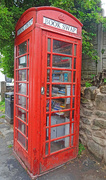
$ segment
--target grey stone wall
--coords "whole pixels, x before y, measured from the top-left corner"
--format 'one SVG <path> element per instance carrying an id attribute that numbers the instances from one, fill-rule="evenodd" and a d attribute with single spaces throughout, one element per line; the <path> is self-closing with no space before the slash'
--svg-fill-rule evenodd
<path id="1" fill-rule="evenodd" d="M 91 152 L 95 155 L 98 160 L 103 161 L 104 161 L 106 165 L 106 86 L 103 86 L 98 89 L 94 86 L 87 88 L 84 91 L 84 97 L 81 98 L 81 107 L 80 126 L 80 139 L 81 141 L 89 150 Z"/>
<path id="2" fill-rule="evenodd" d="M 98 55 L 100 59 L 99 58 L 97 65 L 95 61 L 96 60 L 91 60 L 89 57 L 85 56 L 82 57 L 82 79 L 90 79 L 92 74 L 96 75 L 98 72 L 102 72 L 103 69 L 106 69 L 106 33 L 103 29 L 102 24 L 99 24 L 97 27 L 97 31 L 95 39 L 94 37 L 92 44 L 93 42 L 94 47 L 97 51 Z"/>

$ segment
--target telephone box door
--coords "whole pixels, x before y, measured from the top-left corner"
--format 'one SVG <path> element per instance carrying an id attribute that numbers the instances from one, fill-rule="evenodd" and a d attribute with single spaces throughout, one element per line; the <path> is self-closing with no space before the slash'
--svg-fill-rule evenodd
<path id="1" fill-rule="evenodd" d="M 41 148 L 40 146 L 41 156 L 40 171 L 43 172 L 60 165 L 71 159 L 75 158 L 78 152 L 78 148 L 79 114 L 79 99 L 78 95 L 80 87 L 79 88 L 80 76 L 79 71 L 81 67 L 80 62 L 80 50 L 81 44 L 80 40 L 79 40 L 61 35 L 47 32 L 43 30 L 42 35 L 43 33 L 42 60 L 42 70 L 41 93 Z"/>

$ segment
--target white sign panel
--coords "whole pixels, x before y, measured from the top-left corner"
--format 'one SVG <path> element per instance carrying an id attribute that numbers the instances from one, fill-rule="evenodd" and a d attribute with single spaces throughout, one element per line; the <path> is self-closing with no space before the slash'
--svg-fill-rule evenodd
<path id="1" fill-rule="evenodd" d="M 31 19 L 23 26 L 17 31 L 17 37 L 19 35 L 29 27 L 33 24 L 33 18 Z"/>
<path id="2" fill-rule="evenodd" d="M 50 26 L 64 30 L 69 32 L 77 34 L 77 28 L 63 23 L 57 21 L 44 17 L 43 18 L 43 23 Z"/>

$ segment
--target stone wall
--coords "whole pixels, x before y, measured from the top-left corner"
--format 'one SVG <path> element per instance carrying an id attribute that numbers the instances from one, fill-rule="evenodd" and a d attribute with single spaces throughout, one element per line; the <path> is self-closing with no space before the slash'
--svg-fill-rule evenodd
<path id="1" fill-rule="evenodd" d="M 98 88 L 94 86 L 87 88 L 85 88 L 83 96 L 81 99 L 81 110 L 80 115 L 81 113 L 80 120 L 80 139 L 83 145 L 84 144 L 89 150 L 89 151 L 93 153 L 98 160 L 103 161 L 106 163 L 106 86 L 101 86 L 100 89 L 96 89 Z"/>

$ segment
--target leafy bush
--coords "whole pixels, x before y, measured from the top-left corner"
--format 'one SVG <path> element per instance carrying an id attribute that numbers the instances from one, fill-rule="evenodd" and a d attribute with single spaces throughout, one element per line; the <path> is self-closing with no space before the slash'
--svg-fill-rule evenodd
<path id="1" fill-rule="evenodd" d="M 82 151 L 86 149 L 85 148 L 84 145 L 79 142 L 79 149 L 78 154 L 81 155 Z"/>

